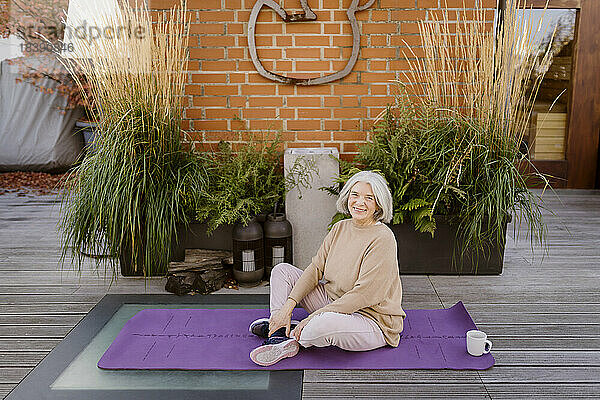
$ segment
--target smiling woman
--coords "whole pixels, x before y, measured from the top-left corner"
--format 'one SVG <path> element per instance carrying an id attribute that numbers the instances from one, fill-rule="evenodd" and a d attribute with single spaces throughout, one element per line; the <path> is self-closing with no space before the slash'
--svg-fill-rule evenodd
<path id="1" fill-rule="evenodd" d="M 371 171 L 362 171 L 351 177 L 342 190 L 337 205 L 339 211 L 351 215 L 351 219 L 336 223 L 326 237 L 311 263 L 304 272 L 291 264 L 283 263 L 276 265 L 271 273 L 270 320 L 262 319 L 253 322 L 249 328 L 252 332 L 267 339 L 264 344 L 251 352 L 250 357 L 256 364 L 264 366 L 272 365 L 282 359 L 296 355 L 301 347 L 318 347 L 335 346 L 348 351 L 367 351 L 388 345 L 394 347 L 398 346 L 400 333 L 403 329 L 404 312 L 401 306 L 402 291 L 396 254 L 397 246 L 394 234 L 383 222 L 389 222 L 392 217 L 392 198 L 386 182 L 381 175 Z M 300 322 L 295 321 L 295 328 L 291 331 L 291 314 L 297 303 L 309 312 L 309 316 Z"/>

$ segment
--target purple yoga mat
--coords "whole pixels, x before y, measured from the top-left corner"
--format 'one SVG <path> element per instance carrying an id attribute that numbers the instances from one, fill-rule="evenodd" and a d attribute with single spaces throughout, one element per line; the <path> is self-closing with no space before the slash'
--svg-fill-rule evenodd
<path id="1" fill-rule="evenodd" d="M 262 309 L 148 309 L 140 311 L 128 321 L 98 363 L 98 367 L 105 369 L 165 369 L 188 370 L 249 370 L 330 369 L 472 369 L 483 370 L 491 367 L 495 361 L 491 353 L 476 358 L 466 352 L 466 331 L 477 328 L 461 301 L 450 308 L 430 310 L 406 310 L 407 315 L 399 346 L 395 349 L 389 346 L 365 352 L 350 352 L 334 347 L 301 349 L 297 356 L 285 359 L 270 367 L 260 367 L 249 359 L 249 351 L 261 345 L 264 339 L 255 336 L 248 331 L 250 321 L 268 316 L 268 310 Z M 302 309 L 295 309 L 293 319 L 302 319 L 308 314 Z"/>

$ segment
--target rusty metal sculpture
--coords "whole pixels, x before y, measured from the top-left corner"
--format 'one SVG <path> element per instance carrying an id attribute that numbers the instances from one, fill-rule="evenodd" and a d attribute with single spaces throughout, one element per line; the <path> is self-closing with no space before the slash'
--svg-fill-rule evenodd
<path id="1" fill-rule="evenodd" d="M 342 78 L 349 74 L 357 61 L 360 49 L 360 33 L 358 23 L 355 16 L 355 12 L 366 10 L 373 4 L 375 0 L 369 0 L 363 6 L 359 6 L 360 0 L 353 0 L 347 11 L 347 15 L 351 25 L 353 37 L 352 54 L 343 70 L 330 74 L 314 78 L 303 78 L 305 79 L 287 77 L 267 70 L 262 64 L 257 54 L 255 39 L 256 24 L 259 13 L 263 6 L 269 7 L 282 18 L 284 22 L 292 22 L 313 21 L 317 20 L 317 16 L 308 5 L 306 0 L 300 0 L 301 6 L 304 12 L 296 14 L 289 14 L 277 3 L 273 0 L 257 0 L 251 12 L 248 27 L 248 41 L 251 58 L 256 69 L 261 76 L 282 83 L 301 85 L 317 85 L 331 82 Z"/>

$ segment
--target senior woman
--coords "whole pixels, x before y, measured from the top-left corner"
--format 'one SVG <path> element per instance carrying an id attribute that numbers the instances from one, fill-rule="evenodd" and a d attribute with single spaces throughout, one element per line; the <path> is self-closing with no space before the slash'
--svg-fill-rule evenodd
<path id="1" fill-rule="evenodd" d="M 309 266 L 303 271 L 287 263 L 281 263 L 274 267 L 271 274 L 270 319 L 260 319 L 251 324 L 250 331 L 267 339 L 264 344 L 251 352 L 250 357 L 257 365 L 268 366 L 274 364 L 284 358 L 296 356 L 300 347 L 316 347 L 334 346 L 351 351 L 363 351 L 375 349 L 387 345 L 397 347 L 405 315 L 401 305 L 402 291 L 397 260 L 397 244 L 393 233 L 383 222 L 390 222 L 392 215 L 392 198 L 386 182 L 382 176 L 372 171 L 361 171 L 350 178 L 344 186 L 336 204 L 339 211 L 352 217 L 335 224 L 327 235 Z M 298 304 L 311 314 L 301 322 L 291 321 L 292 310 Z"/>

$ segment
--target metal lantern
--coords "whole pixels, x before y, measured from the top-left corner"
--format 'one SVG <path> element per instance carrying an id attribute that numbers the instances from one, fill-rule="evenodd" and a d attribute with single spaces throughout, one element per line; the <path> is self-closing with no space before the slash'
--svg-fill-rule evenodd
<path id="1" fill-rule="evenodd" d="M 292 239 L 292 227 L 289 221 L 286 220 L 284 213 L 273 213 L 268 215 L 264 225 L 265 249 L 265 260 L 266 276 L 269 278 L 272 268 L 276 265 L 282 262 L 293 264 Z"/>
<path id="2" fill-rule="evenodd" d="M 264 268 L 263 229 L 256 219 L 252 219 L 247 225 L 239 224 L 235 224 L 232 232 L 233 248 L 233 275 L 240 285 L 255 286 L 259 284 L 264 274 Z"/>

